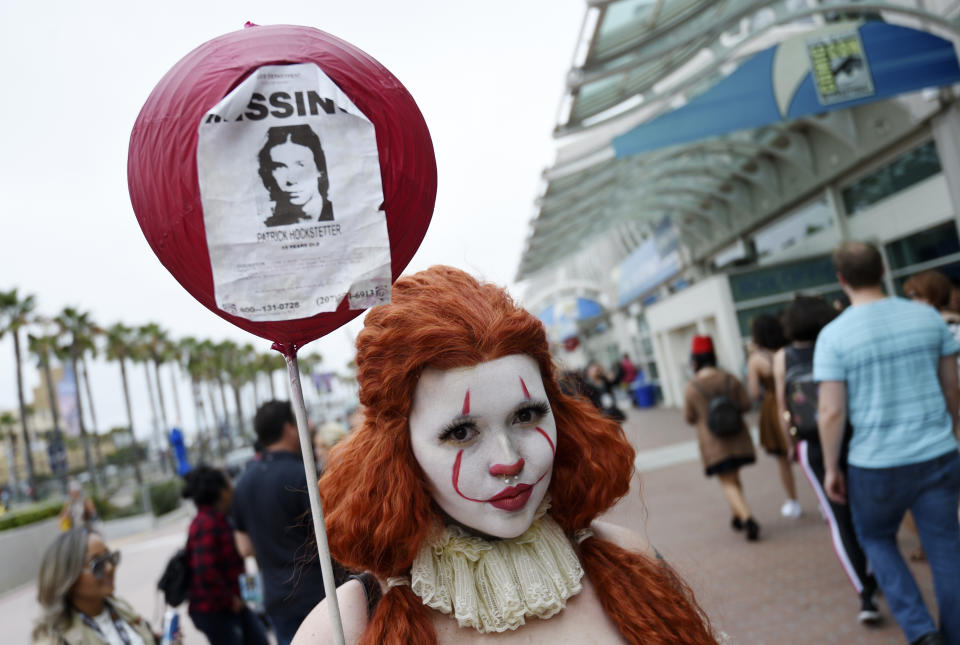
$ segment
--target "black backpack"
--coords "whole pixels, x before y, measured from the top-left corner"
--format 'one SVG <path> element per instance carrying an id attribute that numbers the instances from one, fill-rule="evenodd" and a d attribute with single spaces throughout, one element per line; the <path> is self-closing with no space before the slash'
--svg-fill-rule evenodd
<path id="1" fill-rule="evenodd" d="M 187 598 L 190 580 L 190 572 L 189 561 L 185 550 L 181 548 L 170 558 L 157 585 L 158 589 L 164 594 L 166 604 L 175 607 L 179 605 Z"/>
<path id="2" fill-rule="evenodd" d="M 742 423 L 741 410 L 730 397 L 730 375 L 725 378 L 726 387 L 723 392 L 712 397 L 708 396 L 695 380 L 691 382 L 695 388 L 708 402 L 707 426 L 711 433 L 720 438 L 727 438 L 738 434 L 742 429 Z"/>
<path id="3" fill-rule="evenodd" d="M 818 383 L 813 380 L 812 356 L 806 361 L 800 351 L 792 347 L 786 347 L 786 384 L 785 391 L 786 404 L 790 417 L 790 432 L 796 441 L 805 440 L 818 440 Z"/>

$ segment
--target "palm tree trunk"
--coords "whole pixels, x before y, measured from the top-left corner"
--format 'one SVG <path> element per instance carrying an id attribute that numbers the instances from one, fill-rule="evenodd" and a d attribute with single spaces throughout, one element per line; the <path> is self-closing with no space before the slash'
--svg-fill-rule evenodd
<path id="1" fill-rule="evenodd" d="M 216 380 L 219 388 L 222 405 L 224 421 L 227 427 L 227 435 L 229 439 L 229 443 L 232 449 L 235 431 L 234 426 L 230 423 L 224 384 L 221 378 L 217 375 Z"/>
<path id="2" fill-rule="evenodd" d="M 92 422 L 92 431 L 94 439 L 94 448 L 97 467 L 102 468 L 104 463 L 101 451 L 99 430 L 90 383 L 86 360 L 84 355 L 81 355 L 80 366 L 82 368 L 84 387 L 89 405 L 89 409 Z"/>
<path id="3" fill-rule="evenodd" d="M 152 416 L 153 434 L 153 440 L 155 448 L 158 452 L 161 456 L 165 447 L 165 442 L 160 430 L 156 402 L 155 404 L 154 390 L 149 361 L 145 361 L 144 365 L 147 381 L 149 398 Z M 160 457 L 161 467 L 166 468 L 166 462 Z"/>
<path id="4" fill-rule="evenodd" d="M 142 473 L 140 467 L 140 459 L 139 450 L 134 431 L 133 417 L 124 358 L 121 356 L 119 359 L 125 405 L 128 418 L 128 430 L 131 443 L 131 461 L 134 468 L 135 478 L 138 485 L 138 489 L 142 489 L 143 481 Z"/>
<path id="5" fill-rule="evenodd" d="M 235 405 L 237 413 L 237 423 L 239 436 L 245 438 L 247 437 L 242 411 L 240 392 L 240 388 L 235 384 L 231 384 L 234 395 Z"/>
<path id="6" fill-rule="evenodd" d="M 208 381 L 207 384 L 207 392 L 210 404 L 211 415 L 213 419 L 213 427 L 217 443 L 220 448 L 221 453 L 225 454 L 223 446 L 224 439 L 222 431 L 216 404 L 216 399 L 213 388 L 212 382 Z"/>
<path id="7" fill-rule="evenodd" d="M 27 422 L 27 411 L 24 397 L 22 373 L 22 359 L 19 338 L 19 329 L 12 329 L 14 344 L 19 408 L 27 481 L 30 498 L 36 500 L 35 479 L 35 474 Z"/>
<path id="8" fill-rule="evenodd" d="M 212 435 L 209 431 L 209 427 L 207 423 L 201 398 L 199 388 L 192 374 L 190 376 L 190 386 L 195 412 L 195 417 L 197 425 L 200 449 L 200 458 L 202 462 L 207 461 L 207 454 L 208 450 L 213 450 Z"/>
<path id="9" fill-rule="evenodd" d="M 163 433 L 165 438 L 170 429 L 165 407 L 165 400 L 163 395 L 162 384 L 160 379 L 159 366 L 159 362 L 154 362 L 154 368 L 156 380 L 156 387 L 157 391 L 159 408 L 163 425 Z"/>
<path id="10" fill-rule="evenodd" d="M 8 428 L 4 427 L 4 440 L 6 444 L 5 449 L 8 465 L 9 475 L 9 479 L 12 489 L 13 499 L 19 499 L 21 489 L 19 483 L 20 479 L 18 474 L 16 440 L 15 431 L 12 425 Z"/>
<path id="11" fill-rule="evenodd" d="M 177 364 L 175 363 L 170 367 L 171 383 L 176 414 L 175 421 L 175 426 L 183 430 L 182 423 L 182 418 L 181 408 L 179 400 L 177 372 L 178 368 Z"/>
<path id="12" fill-rule="evenodd" d="M 267 373 L 270 388 L 271 400 L 276 400 L 276 396 L 274 380 L 274 371 L 270 369 Z"/>
<path id="13" fill-rule="evenodd" d="M 53 420 L 53 434 L 56 440 L 63 441 L 62 432 L 60 425 L 58 404 L 54 390 L 54 385 L 48 357 L 44 357 L 43 364 L 45 383 L 49 399 L 49 404 Z M 67 459 L 66 468 L 60 474 L 61 485 L 63 494 L 67 494 L 67 472 L 69 469 L 69 459 Z M 51 463 L 51 471 L 54 470 Z"/>
<path id="14" fill-rule="evenodd" d="M 154 361 L 154 367 L 159 408 L 163 424 L 163 443 L 165 454 L 167 455 L 169 464 L 173 473 L 177 473 L 177 464 L 172 449 L 168 444 L 167 434 L 171 428 L 168 421 L 159 370 L 159 362 Z"/>
<path id="15" fill-rule="evenodd" d="M 255 409 L 259 409 L 260 403 L 259 389 L 258 386 L 259 375 L 258 371 L 253 373 L 252 383 L 254 399 Z"/>
<path id="16" fill-rule="evenodd" d="M 71 363 L 76 384 L 76 397 L 78 424 L 84 453 L 84 457 L 86 468 L 91 476 L 91 482 L 96 495 L 99 491 L 99 475 L 92 457 L 89 438 L 85 425 L 83 415 L 83 408 L 81 392 L 79 383 L 78 360 L 75 354 L 71 356 Z"/>

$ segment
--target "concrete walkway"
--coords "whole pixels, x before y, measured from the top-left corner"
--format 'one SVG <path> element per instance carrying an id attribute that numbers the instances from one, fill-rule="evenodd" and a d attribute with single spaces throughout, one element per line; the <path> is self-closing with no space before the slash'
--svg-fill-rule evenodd
<path id="1" fill-rule="evenodd" d="M 651 542 L 686 579 L 713 622 L 730 636 L 731 642 L 746 645 L 816 645 L 903 644 L 905 640 L 882 599 L 879 606 L 885 622 L 877 628 L 865 628 L 856 621 L 860 601 L 838 564 L 829 537 L 827 524 L 822 520 L 811 488 L 799 469 L 795 468 L 797 491 L 805 514 L 797 520 L 782 518 L 778 512 L 784 496 L 775 460 L 759 451 L 757 463 L 741 471 L 746 497 L 761 527 L 761 541 L 752 544 L 729 528 L 730 512 L 717 483 L 704 477 L 692 428 L 684 424 L 678 410 L 631 411 L 623 427 L 632 443 L 639 448 L 636 463 L 640 473 L 627 497 L 608 513 L 608 519 L 646 533 Z M 910 565 L 931 610 L 934 606 L 930 569 L 925 563 Z M 906 554 L 919 544 L 916 538 L 901 532 L 900 545 Z"/>

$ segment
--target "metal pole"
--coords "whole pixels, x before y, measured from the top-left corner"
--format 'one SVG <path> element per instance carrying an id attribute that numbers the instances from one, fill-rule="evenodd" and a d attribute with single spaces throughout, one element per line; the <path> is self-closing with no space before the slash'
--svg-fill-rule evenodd
<path id="1" fill-rule="evenodd" d="M 295 347 L 277 345 L 273 347 L 283 353 L 286 361 L 292 397 L 291 401 L 297 423 L 311 509 L 326 597 L 327 606 L 335 645 L 345 645 L 345 641 L 336 592 L 336 586 L 321 504 L 317 487 L 318 480 L 307 422 L 306 413 Z"/>

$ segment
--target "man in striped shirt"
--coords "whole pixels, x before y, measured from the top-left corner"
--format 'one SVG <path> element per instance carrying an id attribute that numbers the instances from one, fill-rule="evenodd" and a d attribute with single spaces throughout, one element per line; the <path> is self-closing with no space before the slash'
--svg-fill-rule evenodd
<path id="1" fill-rule="evenodd" d="M 856 532 L 893 614 L 910 643 L 928 645 L 941 643 L 960 644 L 960 527 L 957 513 L 960 500 L 960 459 L 957 442 L 959 393 L 956 360 L 960 348 L 934 308 L 884 294 L 882 286 L 883 261 L 876 247 L 862 242 L 847 242 L 832 257 L 839 281 L 852 306 L 822 330 L 815 345 L 814 377 L 819 383 L 819 426 L 826 470 L 824 484 L 829 498 L 842 503 L 849 499 Z M 941 624 L 939 632 L 924 604 L 916 584 L 896 545 L 896 533 L 907 509 L 913 513 L 933 574 Z M 844 426 L 848 415 L 854 431 L 849 445 L 847 479 L 837 466 Z"/>

